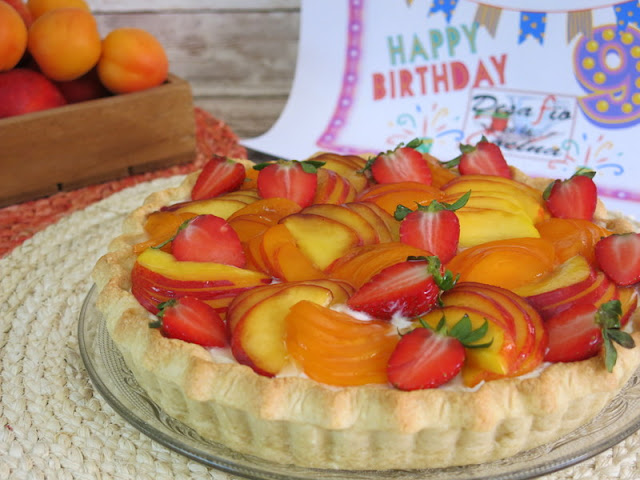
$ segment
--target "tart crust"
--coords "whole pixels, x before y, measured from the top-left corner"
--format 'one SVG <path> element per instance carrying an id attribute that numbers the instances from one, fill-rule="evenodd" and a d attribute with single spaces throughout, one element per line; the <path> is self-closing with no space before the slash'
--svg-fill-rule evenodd
<path id="1" fill-rule="evenodd" d="M 216 363 L 208 351 L 202 347 L 163 337 L 158 330 L 148 328 L 149 314 L 131 294 L 131 270 L 135 261 L 132 245 L 146 239 L 143 224 L 147 215 L 164 205 L 187 200 L 196 177 L 195 173 L 187 177 L 181 186 L 153 194 L 125 220 L 122 234 L 111 243 L 108 253 L 99 260 L 92 274 L 99 290 L 97 306 L 104 316 L 110 334 L 138 382 L 165 412 L 192 427 L 202 436 L 240 452 L 258 456 L 270 461 L 307 467 L 369 470 L 434 468 L 482 463 L 506 457 L 554 440 L 588 422 L 617 394 L 640 364 L 640 347 L 618 350 L 618 361 L 612 373 L 607 372 L 601 357 L 573 363 L 551 365 L 535 377 L 496 380 L 484 384 L 474 391 L 435 389 L 405 392 L 378 385 L 338 388 L 300 377 L 266 378 L 239 364 Z M 634 230 L 633 225 L 622 217 L 609 215 L 600 203 L 596 215 L 596 222 L 618 232 Z M 515 171 L 515 178 L 538 188 L 547 183 Z M 634 340 L 640 345 L 640 333 L 633 332 Z"/>

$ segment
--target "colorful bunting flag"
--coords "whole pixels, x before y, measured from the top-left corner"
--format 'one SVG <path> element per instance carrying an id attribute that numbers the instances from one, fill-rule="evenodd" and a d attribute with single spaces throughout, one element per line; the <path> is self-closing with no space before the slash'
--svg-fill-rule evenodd
<path id="1" fill-rule="evenodd" d="M 546 18 L 547 14 L 543 12 L 521 12 L 520 17 L 520 31 L 518 41 L 519 44 L 523 43 L 524 41 L 529 35 L 538 40 L 541 45 L 543 42 L 546 25 Z"/>
<path id="2" fill-rule="evenodd" d="M 636 0 L 614 5 L 614 9 L 617 21 L 618 30 L 625 30 L 630 22 L 640 26 L 640 1 Z"/>
<path id="3" fill-rule="evenodd" d="M 430 9 L 428 13 L 430 15 L 439 12 L 443 12 L 445 15 L 447 23 L 449 23 L 459 0 L 434 0 Z"/>

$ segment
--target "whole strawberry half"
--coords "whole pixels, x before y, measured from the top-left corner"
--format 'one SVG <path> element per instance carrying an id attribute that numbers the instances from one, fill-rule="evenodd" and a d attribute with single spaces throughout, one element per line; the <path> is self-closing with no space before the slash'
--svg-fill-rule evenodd
<path id="1" fill-rule="evenodd" d="M 197 178 L 191 193 L 192 200 L 201 200 L 215 197 L 221 194 L 237 190 L 242 184 L 246 177 L 245 167 L 241 164 L 225 157 L 217 156 L 213 156 L 204 166 Z"/>
<path id="2" fill-rule="evenodd" d="M 484 348 L 492 343 L 470 345 L 485 335 L 488 327 L 486 323 L 474 331 L 469 317 L 465 315 L 451 330 L 447 330 L 444 317 L 434 330 L 424 324 L 424 328 L 417 328 L 402 336 L 391 355 L 387 365 L 387 374 L 389 382 L 398 389 L 410 391 L 419 389 L 436 388 L 448 382 L 457 375 L 463 367 L 466 356 L 465 348 Z"/>
<path id="3" fill-rule="evenodd" d="M 401 221 L 399 232 L 401 242 L 424 250 L 438 257 L 442 263 L 447 263 L 456 254 L 460 236 L 460 227 L 459 220 L 455 212 L 466 204 L 472 192 L 467 192 L 452 205 L 434 200 L 427 206 L 419 205 L 415 211 L 401 205 L 397 207 L 394 216 L 396 220 Z"/>
<path id="4" fill-rule="evenodd" d="M 325 163 L 311 160 L 301 161 L 290 161 L 280 160 L 273 163 L 265 163 L 254 166 L 254 169 L 259 170 L 257 181 L 258 194 L 263 198 L 272 198 L 277 197 L 286 198 L 295 202 L 303 208 L 312 204 L 317 188 L 317 170 Z"/>
<path id="5" fill-rule="evenodd" d="M 606 275 L 618 285 L 623 286 L 631 285 L 640 282 L 640 234 L 636 233 L 628 233 L 624 234 L 614 234 L 599 240 L 595 247 L 595 255 L 600 269 L 604 271 Z"/>
<path id="6" fill-rule="evenodd" d="M 564 180 L 556 179 L 548 185 L 543 194 L 544 199 L 547 207 L 552 216 L 559 218 L 592 220 L 596 208 L 597 200 L 597 188 L 593 180 L 595 175 L 595 171 L 582 167 L 577 170 L 569 179 Z"/>
<path id="7" fill-rule="evenodd" d="M 411 257 L 407 261 L 392 265 L 382 270 L 363 285 L 351 296 L 347 302 L 348 306 L 354 310 L 365 312 L 375 318 L 389 320 L 396 314 L 408 317 L 416 317 L 430 310 L 436 303 L 439 298 L 441 291 L 452 288 L 456 281 L 450 272 L 442 273 L 441 263 L 437 257 Z"/>
<path id="8" fill-rule="evenodd" d="M 395 149 L 380 154 L 373 158 L 369 159 L 363 170 L 368 171 L 375 181 L 382 184 L 387 183 L 393 183 L 409 181 L 423 183 L 429 185 L 432 183 L 432 175 L 427 163 L 420 152 L 415 149 L 423 143 L 418 139 L 414 139 L 405 146 L 401 144 Z"/>
<path id="9" fill-rule="evenodd" d="M 186 221 L 181 226 L 172 241 L 172 253 L 178 261 L 210 262 L 226 264 L 242 268 L 246 263 L 244 251 L 238 235 L 228 223 L 223 219 L 214 215 L 205 214 Z M 162 244 L 153 248 L 162 248 Z"/>
<path id="10" fill-rule="evenodd" d="M 224 347 L 227 343 L 226 327 L 223 320 L 213 308 L 201 300 L 191 297 L 182 297 L 164 302 L 158 305 L 159 312 L 157 316 L 158 320 L 149 324 L 150 328 L 159 328 L 165 337 L 177 339 L 207 347 Z"/>
<path id="11" fill-rule="evenodd" d="M 461 144 L 460 147 L 461 155 L 448 162 L 444 163 L 445 167 L 449 168 L 457 166 L 459 173 L 463 175 L 474 174 L 499 176 L 507 178 L 512 178 L 512 174 L 499 146 L 494 143 L 490 142 L 483 136 L 475 146 L 471 145 Z"/>
<path id="12" fill-rule="evenodd" d="M 583 360 L 597 355 L 604 346 L 605 364 L 608 371 L 612 371 L 617 359 L 617 353 L 613 343 L 617 343 L 625 348 L 633 348 L 635 344 L 632 337 L 628 334 L 620 330 L 621 305 L 619 300 L 613 300 L 603 304 L 599 308 L 591 304 L 576 304 L 546 321 L 545 325 L 548 333 L 548 345 L 544 360 L 551 362 L 570 362 Z"/>

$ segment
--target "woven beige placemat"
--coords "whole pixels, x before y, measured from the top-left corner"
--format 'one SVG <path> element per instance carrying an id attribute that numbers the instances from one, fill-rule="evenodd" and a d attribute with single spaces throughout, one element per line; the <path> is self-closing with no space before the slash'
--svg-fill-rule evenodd
<path id="1" fill-rule="evenodd" d="M 98 258 L 105 252 L 109 239 L 117 235 L 123 218 L 150 193 L 179 183 L 179 176 L 141 184 L 117 193 L 61 220 L 28 240 L 0 261 L 0 479 L 112 479 L 158 480 L 179 478 L 210 479 L 229 479 L 234 477 L 207 467 L 171 451 L 145 436 L 115 413 L 93 388 L 78 351 L 77 322 L 82 303 L 91 286 L 90 272 Z M 640 432 L 611 449 L 570 468 L 542 477 L 548 480 L 585 479 L 640 479 Z"/>

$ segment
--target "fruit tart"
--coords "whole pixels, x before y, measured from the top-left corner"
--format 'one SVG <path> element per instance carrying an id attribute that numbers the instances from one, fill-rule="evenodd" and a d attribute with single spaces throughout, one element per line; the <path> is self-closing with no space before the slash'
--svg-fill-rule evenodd
<path id="1" fill-rule="evenodd" d="M 176 188 L 154 193 L 124 221 L 124 230 L 94 269 L 93 277 L 99 289 L 98 308 L 103 314 L 110 334 L 141 386 L 167 413 L 195 429 L 200 435 L 238 451 L 280 463 L 332 469 L 421 469 L 480 463 L 507 457 L 558 438 L 588 422 L 618 393 L 640 363 L 639 335 L 636 331 L 637 284 L 640 279 L 640 238 L 632 221 L 606 211 L 597 197 L 592 171 L 580 169 L 568 179 L 532 179 L 506 164 L 497 146 L 483 139 L 475 146 L 464 145 L 458 158 L 444 163 L 419 151 L 417 141 L 370 157 L 321 153 L 305 161 L 277 161 L 264 164 L 215 157 Z"/>

